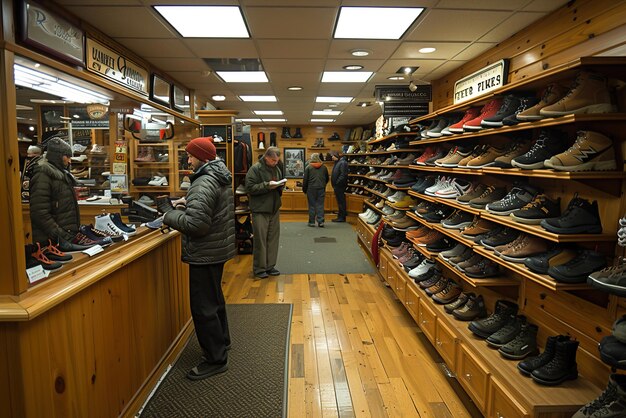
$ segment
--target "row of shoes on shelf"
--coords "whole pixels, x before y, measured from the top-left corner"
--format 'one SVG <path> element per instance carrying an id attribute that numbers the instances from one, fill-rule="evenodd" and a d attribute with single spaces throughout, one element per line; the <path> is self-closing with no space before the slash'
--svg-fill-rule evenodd
<path id="1" fill-rule="evenodd" d="M 169 154 L 165 152 L 161 152 L 155 151 L 155 147 L 148 147 L 142 146 L 144 147 L 139 147 L 138 154 L 134 160 L 136 162 L 156 162 L 163 163 L 169 161 Z"/>

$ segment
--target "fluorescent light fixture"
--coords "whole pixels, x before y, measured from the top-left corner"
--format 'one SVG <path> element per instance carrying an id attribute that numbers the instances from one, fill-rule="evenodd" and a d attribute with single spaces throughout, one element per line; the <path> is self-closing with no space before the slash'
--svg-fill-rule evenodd
<path id="1" fill-rule="evenodd" d="M 348 65 L 341 67 L 345 70 L 352 71 L 360 70 L 364 68 L 362 65 Z"/>
<path id="2" fill-rule="evenodd" d="M 236 119 L 243 122 L 262 122 L 262 119 L 258 118 L 242 118 L 240 119 Z"/>
<path id="3" fill-rule="evenodd" d="M 436 48 L 432 47 L 423 47 L 425 48 L 421 48 L 417 51 L 420 53 L 427 54 L 432 53 L 436 51 Z"/>
<path id="4" fill-rule="evenodd" d="M 403 76 L 391 76 L 386 78 L 389 80 L 391 80 L 395 81 L 400 80 L 404 80 L 405 77 Z"/>
<path id="5" fill-rule="evenodd" d="M 230 83 L 264 83 L 269 82 L 267 77 L 264 71 L 216 71 L 216 74 L 224 81 Z"/>
<path id="6" fill-rule="evenodd" d="M 335 111 L 329 110 L 328 111 L 324 110 L 325 111 L 312 111 L 312 115 L 317 116 L 336 116 L 341 114 L 343 112 L 339 111 Z"/>
<path id="7" fill-rule="evenodd" d="M 252 111 L 257 115 L 283 115 L 283 112 L 280 110 L 262 110 L 258 111 Z"/>
<path id="8" fill-rule="evenodd" d="M 313 118 L 309 120 L 311 121 L 309 122 L 313 122 L 330 123 L 335 122 L 335 119 L 327 119 L 317 118 Z"/>
<path id="9" fill-rule="evenodd" d="M 99 93 L 73 83 L 68 82 L 51 75 L 14 63 L 14 80 L 15 84 L 21 86 L 44 92 L 52 95 L 60 97 L 64 100 L 80 103 L 99 103 L 108 105 L 111 98 Z"/>
<path id="10" fill-rule="evenodd" d="M 400 39 L 401 37 L 423 11 L 424 9 L 420 7 L 411 8 L 395 7 L 341 7 L 337 24 L 333 37 L 336 39 Z M 363 22 L 392 22 L 391 24 L 381 25 L 372 30 L 371 25 L 363 24 Z"/>
<path id="11" fill-rule="evenodd" d="M 172 26 L 184 37 L 191 38 L 249 38 L 250 36 L 240 8 L 236 6 L 190 6 L 154 6 L 155 10 Z"/>
<path id="12" fill-rule="evenodd" d="M 373 73 L 368 71 L 358 72 L 327 71 L 326 70 L 323 74 L 321 82 L 324 83 L 333 82 L 352 83 L 366 82 L 370 78 Z"/>
<path id="13" fill-rule="evenodd" d="M 303 89 L 301 86 L 291 86 L 287 88 L 289 89 L 287 90 L 294 91 L 299 91 Z"/>
<path id="14" fill-rule="evenodd" d="M 238 96 L 242 101 L 247 102 L 275 102 L 277 101 L 276 96 L 270 95 L 242 95 Z"/>
<path id="15" fill-rule="evenodd" d="M 334 103 L 326 105 L 330 108 L 334 108 L 339 106 L 338 105 Z"/>
<path id="16" fill-rule="evenodd" d="M 284 122 L 287 120 L 284 118 L 268 118 L 270 119 L 263 118 L 262 121 L 265 122 Z"/>
<path id="17" fill-rule="evenodd" d="M 354 49 L 356 50 L 352 50 L 351 53 L 352 55 L 358 57 L 362 57 L 370 55 L 370 51 L 362 49 Z"/>
<path id="18" fill-rule="evenodd" d="M 212 98 L 211 99 L 215 101 L 223 101 L 227 98 L 223 95 L 214 95 L 210 97 Z"/>
<path id="19" fill-rule="evenodd" d="M 348 103 L 352 101 L 354 97 L 338 96 L 320 96 L 316 97 L 316 102 L 321 103 Z"/>

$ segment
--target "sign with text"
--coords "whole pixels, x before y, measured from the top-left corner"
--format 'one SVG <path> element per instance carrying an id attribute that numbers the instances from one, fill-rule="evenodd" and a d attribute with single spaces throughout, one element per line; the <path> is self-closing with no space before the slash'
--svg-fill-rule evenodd
<path id="1" fill-rule="evenodd" d="M 454 104 L 460 103 L 483 95 L 506 84 L 508 77 L 508 60 L 503 59 L 463 78 L 456 82 L 454 88 Z"/>
<path id="2" fill-rule="evenodd" d="M 425 103 L 432 101 L 432 89 L 431 85 L 416 85 L 416 91 L 411 91 L 408 86 L 388 85 L 377 85 L 375 88 L 375 93 L 376 101 L 381 102 L 404 102 L 416 103 L 418 102 Z"/>
<path id="3" fill-rule="evenodd" d="M 147 70 L 131 61 L 125 57 L 115 52 L 103 45 L 93 39 L 87 38 L 87 68 L 88 70 L 99 74 L 110 80 L 123 85 L 128 88 L 143 94 L 147 96 L 148 92 L 149 74 Z"/>

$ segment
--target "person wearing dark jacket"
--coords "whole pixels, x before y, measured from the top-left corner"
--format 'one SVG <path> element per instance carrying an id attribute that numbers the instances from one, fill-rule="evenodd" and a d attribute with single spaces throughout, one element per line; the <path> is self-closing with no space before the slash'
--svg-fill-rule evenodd
<path id="1" fill-rule="evenodd" d="M 253 235 L 253 274 L 257 277 L 262 279 L 281 274 L 275 267 L 278 254 L 280 231 L 280 216 L 281 198 L 284 181 L 284 169 L 280 162 L 280 150 L 276 147 L 268 147 L 263 155 L 249 170 L 246 175 L 245 182 L 246 190 L 249 196 L 249 207 L 252 215 Z"/>
<path id="2" fill-rule="evenodd" d="M 190 306 L 198 342 L 204 353 L 204 359 L 187 373 L 187 377 L 192 380 L 199 380 L 226 371 L 228 367 L 227 351 L 230 347 L 230 336 L 223 293 L 221 283 L 225 263 L 235 256 L 235 229 L 234 198 L 232 188 L 232 176 L 223 161 L 216 159 L 216 150 L 211 137 L 203 137 L 190 140 L 185 149 L 188 155 L 188 161 L 194 172 L 190 177 L 191 184 L 186 195 L 186 206 L 185 210 L 173 209 L 166 212 L 162 222 L 182 233 L 182 261 L 189 264 L 189 278 Z"/>
<path id="3" fill-rule="evenodd" d="M 68 242 L 72 241 L 78 232 L 80 225 L 80 215 L 77 200 L 74 192 L 75 180 L 68 169 L 73 153 L 69 144 L 59 137 L 53 137 L 47 141 L 47 152 L 45 158 L 40 159 L 32 168 L 32 176 L 29 183 L 30 213 L 33 243 L 47 244 L 49 239 L 53 242 L 63 241 Z"/>
<path id="4" fill-rule="evenodd" d="M 326 186 L 329 180 L 328 170 L 321 160 L 318 153 L 313 153 L 311 157 L 310 161 L 304 172 L 302 188 L 307 197 L 309 218 L 308 222 L 308 226 L 315 227 L 316 219 L 318 227 L 324 227 L 324 205 Z"/>
<path id="5" fill-rule="evenodd" d="M 348 182 L 348 164 L 345 156 L 340 155 L 335 149 L 330 152 L 333 161 L 335 161 L 331 176 L 331 183 L 333 187 L 338 206 L 338 211 L 337 218 L 331 220 L 333 222 L 346 222 L 347 213 L 346 206 L 346 199 L 345 194 Z"/>

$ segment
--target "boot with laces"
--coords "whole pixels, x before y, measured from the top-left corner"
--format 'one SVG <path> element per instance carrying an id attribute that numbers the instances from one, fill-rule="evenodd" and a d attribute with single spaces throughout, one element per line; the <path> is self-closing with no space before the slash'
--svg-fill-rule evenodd
<path id="1" fill-rule="evenodd" d="M 594 170 L 599 171 L 616 170 L 615 153 L 612 141 L 606 136 L 596 132 L 590 131 L 579 131 L 575 142 L 570 148 L 559 154 L 553 156 L 544 162 L 545 167 L 554 169 L 558 171 L 566 171 L 573 172 Z"/>
<path id="2" fill-rule="evenodd" d="M 523 325 L 526 325 L 526 316 L 517 316 L 514 321 L 511 322 L 501 328 L 497 331 L 490 335 L 486 340 L 487 344 L 491 347 L 495 348 L 499 348 L 516 338 L 521 331 Z"/>
<path id="3" fill-rule="evenodd" d="M 485 339 L 506 325 L 514 321 L 518 310 L 518 305 L 512 302 L 504 300 L 497 300 L 494 313 L 488 317 L 480 320 L 472 321 L 467 328 L 478 337 Z"/>
<path id="4" fill-rule="evenodd" d="M 527 184 L 525 185 L 514 186 L 505 197 L 500 200 L 486 204 L 485 209 L 490 213 L 502 216 L 508 215 L 522 208 L 532 201 L 538 193 L 537 189 Z"/>
<path id="5" fill-rule="evenodd" d="M 452 315 L 458 320 L 463 321 L 472 321 L 478 318 L 483 318 L 487 316 L 487 311 L 485 305 L 484 300 L 482 295 L 479 295 L 475 297 L 470 297 L 468 301 L 462 306 L 452 311 Z"/>
<path id="6" fill-rule="evenodd" d="M 432 298 L 434 302 L 444 305 L 452 302 L 458 298 L 462 291 L 462 288 L 455 283 L 455 282 L 451 280 L 447 283 L 446 287 L 439 292 L 433 294 Z"/>
<path id="7" fill-rule="evenodd" d="M 516 125 L 520 123 L 520 121 L 517 117 L 517 115 L 523 112 L 539 103 L 539 98 L 535 97 L 521 97 L 520 102 L 518 108 L 514 112 L 514 113 L 510 115 L 505 117 L 502 121 L 504 126 L 511 126 Z"/>
<path id="8" fill-rule="evenodd" d="M 569 341 L 570 337 L 562 335 L 550 336 L 547 339 L 544 351 L 539 355 L 528 358 L 518 363 L 517 368 L 523 375 L 530 376 L 533 371 L 549 363 L 554 358 L 556 351 L 556 345 L 560 342 Z"/>
<path id="9" fill-rule="evenodd" d="M 540 110 L 547 106 L 554 104 L 566 93 L 566 89 L 561 85 L 553 83 L 547 86 L 543 93 L 540 101 L 536 104 L 521 112 L 516 115 L 517 120 L 522 122 L 527 121 L 531 121 L 543 119 L 547 116 L 540 115 Z"/>
<path id="10" fill-rule="evenodd" d="M 486 118 L 481 121 L 481 126 L 484 128 L 499 127 L 503 126 L 503 119 L 515 113 L 520 105 L 521 98 L 518 96 L 510 94 L 512 95 L 506 95 L 501 106 L 496 113 L 496 114 L 490 117 Z"/>
<path id="11" fill-rule="evenodd" d="M 589 250 L 581 250 L 576 257 L 563 264 L 554 266 L 548 269 L 548 275 L 553 278 L 558 282 L 574 284 L 577 283 L 585 283 L 589 275 L 606 267 L 606 260 L 605 256 L 595 251 Z"/>
<path id="12" fill-rule="evenodd" d="M 626 297 L 626 264 L 623 263 L 616 266 L 614 266 L 597 271 L 590 274 L 587 279 L 587 283 L 593 287 L 608 293 L 622 297 Z M 624 338 L 624 342 L 626 343 L 626 338 Z"/>
<path id="13" fill-rule="evenodd" d="M 520 209 L 513 212 L 509 215 L 517 222 L 527 224 L 533 224 L 535 225 L 540 224 L 543 219 L 559 217 L 560 215 L 560 205 L 561 199 L 553 200 L 549 198 L 544 194 L 539 194 L 530 202 Z"/>
<path id="14" fill-rule="evenodd" d="M 492 166 L 502 168 L 512 168 L 511 162 L 514 158 L 518 157 L 526 153 L 530 150 L 532 143 L 530 140 L 516 140 L 506 149 L 498 156 L 494 160 Z"/>
<path id="15" fill-rule="evenodd" d="M 534 370 L 531 375 L 534 381 L 541 384 L 552 386 L 560 384 L 567 380 L 575 380 L 578 376 L 576 357 L 577 349 L 579 345 L 578 341 L 570 340 L 556 343 L 556 349 L 555 354 L 551 361 L 545 365 Z"/>
<path id="16" fill-rule="evenodd" d="M 611 374 L 606 388 L 599 397 L 584 406 L 571 417 L 573 418 L 618 418 L 626 416 L 626 375 L 615 374 Z"/>
<path id="17" fill-rule="evenodd" d="M 536 339 L 538 328 L 535 324 L 525 323 L 521 325 L 521 330 L 515 337 L 515 338 L 499 348 L 499 352 L 503 357 L 514 360 L 520 360 L 525 358 L 530 355 L 534 356 L 538 354 Z"/>
<path id="18" fill-rule="evenodd" d="M 43 249 L 41 247 L 40 243 L 34 243 L 36 244 L 26 246 L 27 252 L 34 259 L 42 266 L 44 270 L 54 271 L 62 267 L 62 263 L 50 260 L 44 253 Z"/>
<path id="19" fill-rule="evenodd" d="M 64 263 L 71 262 L 73 258 L 70 254 L 66 254 L 60 250 L 58 244 L 53 244 L 52 240 L 48 240 L 48 246 L 43 249 L 44 254 L 50 261 L 55 262 Z"/>
<path id="20" fill-rule="evenodd" d="M 474 265 L 465 268 L 464 271 L 465 275 L 472 278 L 482 278 L 495 277 L 500 274 L 500 266 L 494 261 L 484 258 Z"/>
<path id="21" fill-rule="evenodd" d="M 489 233 L 483 238 L 480 239 L 479 243 L 488 249 L 493 250 L 497 247 L 507 245 L 515 240 L 520 236 L 520 232 L 516 230 L 511 228 L 506 227 L 501 229 L 494 229 L 495 232 L 493 234 Z"/>
<path id="22" fill-rule="evenodd" d="M 456 198 L 457 202 L 464 205 L 468 205 L 471 200 L 479 197 L 486 191 L 487 187 L 484 183 L 472 183 L 471 187 L 462 195 Z"/>
<path id="23" fill-rule="evenodd" d="M 475 293 L 461 293 L 456 300 L 455 300 L 444 305 L 444 309 L 448 314 L 452 314 L 453 311 L 463 306 L 469 301 L 470 297 L 475 297 Z"/>
<path id="24" fill-rule="evenodd" d="M 525 234 L 519 243 L 500 252 L 499 256 L 504 260 L 516 263 L 523 263 L 527 257 L 546 252 L 548 250 L 548 246 L 545 240 L 538 237 Z"/>
<path id="25" fill-rule="evenodd" d="M 540 110 L 540 115 L 546 117 L 553 117 L 571 114 L 600 113 L 616 112 L 616 107 L 611 103 L 611 99 L 606 77 L 600 74 L 587 71 L 580 71 L 566 95 L 554 104 L 545 107 Z"/>
<path id="26" fill-rule="evenodd" d="M 495 116 L 498 111 L 501 107 L 503 103 L 503 99 L 499 98 L 496 98 L 487 103 L 481 110 L 481 112 L 479 116 L 475 118 L 464 123 L 463 127 L 464 131 L 476 131 L 480 130 L 484 128 L 481 124 L 483 120 Z"/>
<path id="27" fill-rule="evenodd" d="M 590 202 L 581 198 L 576 194 L 569 203 L 567 208 L 560 217 L 545 219 L 540 222 L 541 226 L 548 231 L 558 234 L 581 234 L 585 233 L 592 234 L 598 234 L 602 233 L 602 228 L 597 201 Z"/>
<path id="28" fill-rule="evenodd" d="M 468 202 L 470 207 L 480 209 L 484 209 L 487 204 L 497 201 L 503 198 L 507 195 L 507 191 L 505 187 L 496 187 L 490 184 L 484 191 L 481 195 L 473 199 Z"/>
<path id="29" fill-rule="evenodd" d="M 551 157 L 564 151 L 568 148 L 568 144 L 566 136 L 562 131 L 551 129 L 542 129 L 539 134 L 538 138 L 527 153 L 515 158 L 511 161 L 511 166 L 526 169 L 540 169 L 544 168 L 544 162 Z"/>

